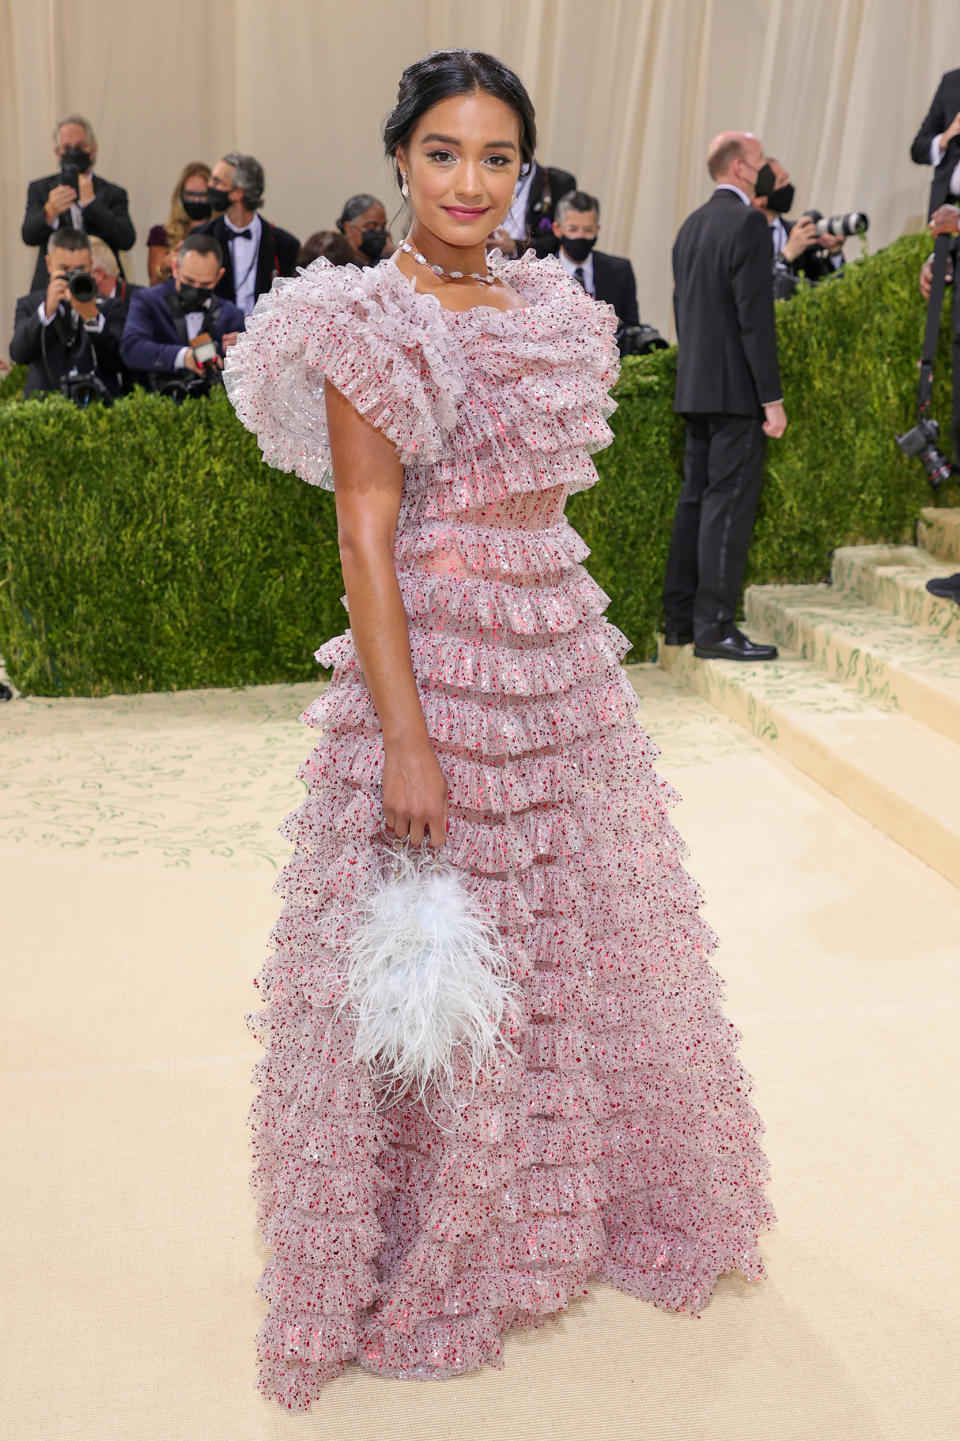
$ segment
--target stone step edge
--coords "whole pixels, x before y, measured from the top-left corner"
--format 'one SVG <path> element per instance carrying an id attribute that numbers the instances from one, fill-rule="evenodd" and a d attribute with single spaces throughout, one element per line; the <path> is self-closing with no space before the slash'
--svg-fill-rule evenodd
<path id="1" fill-rule="evenodd" d="M 960 568 L 960 508 L 952 508 L 928 506 L 923 508 L 917 526 L 917 542 L 934 559 Z"/>
<path id="2" fill-rule="evenodd" d="M 809 712 L 802 719 L 791 715 L 788 707 L 769 702 L 749 689 L 750 664 L 725 661 L 684 660 L 682 652 L 665 653 L 661 650 L 661 664 L 721 711 L 732 718 L 854 811 L 956 886 L 960 887 L 960 815 L 955 831 L 927 811 L 915 799 L 878 777 L 876 773 L 837 752 L 811 729 Z M 720 695 L 729 703 L 718 701 L 715 679 L 720 673 L 727 678 Z M 902 718 L 891 713 L 885 719 L 895 724 Z M 796 656 L 782 658 L 807 666 Z"/>
<path id="3" fill-rule="evenodd" d="M 960 686 L 956 694 L 936 685 L 936 678 L 920 672 L 882 650 L 880 646 L 844 631 L 842 614 L 835 624 L 802 613 L 802 600 L 791 606 L 788 587 L 753 587 L 747 590 L 744 600 L 748 632 L 757 639 L 770 641 L 783 650 L 792 651 L 832 680 L 855 689 L 857 693 L 879 701 L 891 702 L 901 714 L 908 715 L 954 744 L 960 744 Z M 855 654 L 868 658 L 869 663 L 858 675 L 850 674 Z M 828 651 L 831 645 L 845 670 L 841 673 L 828 663 Z M 892 613 L 874 607 L 865 607 L 881 619 Z M 771 610 L 775 612 L 773 625 L 769 624 Z M 957 655 L 958 675 L 960 679 L 960 654 Z"/>
<path id="4" fill-rule="evenodd" d="M 917 547 L 841 547 L 834 552 L 831 567 L 832 583 L 836 589 L 880 610 L 899 615 L 925 632 L 951 642 L 960 642 L 960 604 L 933 595 L 926 590 L 926 579 L 943 572 L 943 563 L 936 563 Z M 887 567 L 907 572 L 896 576 L 879 575 L 879 571 Z M 922 554 L 930 565 L 912 566 L 909 560 Z"/>

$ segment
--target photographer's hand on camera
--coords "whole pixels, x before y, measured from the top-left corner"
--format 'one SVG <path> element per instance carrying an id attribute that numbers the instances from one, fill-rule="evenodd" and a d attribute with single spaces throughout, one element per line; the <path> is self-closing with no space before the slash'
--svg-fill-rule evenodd
<path id="1" fill-rule="evenodd" d="M 55 221 L 70 210 L 71 205 L 78 201 L 78 193 L 70 186 L 60 184 L 51 189 L 44 205 L 44 214 L 48 225 L 52 226 Z M 92 181 L 89 182 L 92 190 Z"/>
<path id="2" fill-rule="evenodd" d="M 808 250 L 819 244 L 816 223 L 812 218 L 803 215 L 793 226 L 781 253 L 791 265 L 796 261 Z"/>

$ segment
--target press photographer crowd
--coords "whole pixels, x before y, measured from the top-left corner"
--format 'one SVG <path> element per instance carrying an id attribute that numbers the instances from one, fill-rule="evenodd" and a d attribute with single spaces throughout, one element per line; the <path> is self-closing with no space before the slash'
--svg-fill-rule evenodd
<path id="1" fill-rule="evenodd" d="M 100 175 L 95 130 L 88 119 L 71 113 L 54 127 L 54 171 L 29 184 L 21 240 L 36 251 L 32 285 L 17 302 L 10 359 L 28 367 L 25 395 L 60 392 L 79 404 L 111 403 L 139 385 L 183 401 L 200 399 L 220 383 L 224 358 L 265 290 L 321 257 L 335 265 L 374 266 L 396 249 L 383 200 L 366 192 L 349 197 L 331 223 L 302 240 L 265 216 L 266 176 L 257 158 L 232 150 L 215 161 L 186 163 L 173 186 L 168 216 L 146 235 L 146 286 L 128 281 L 121 257 L 138 243 L 124 187 Z M 673 250 L 678 359 L 676 408 L 686 423 L 685 464 L 664 593 L 667 644 L 694 644 L 698 655 L 745 660 L 771 660 L 777 651 L 750 643 L 733 622 L 762 479 L 765 444 L 786 427 L 777 363 L 774 300 L 789 301 L 801 288 L 838 283 L 843 274 L 845 241 L 869 226 L 863 212 L 825 217 L 812 207 L 791 219 L 796 192 L 787 167 L 746 131 L 716 136 L 706 159 L 714 194 L 683 223 Z M 512 256 L 532 248 L 540 259 L 552 254 L 575 282 L 616 310 L 620 353 L 642 354 L 667 344 L 655 328 L 641 321 L 631 260 L 598 249 L 602 203 L 567 170 L 534 162 L 519 178 L 509 212 L 487 243 Z M 957 470 L 938 448 L 938 427 L 930 412 L 932 366 L 942 297 L 953 281 L 960 240 L 960 69 L 945 74 L 910 150 L 914 162 L 934 168 L 929 215 L 936 248 L 917 280 L 929 314 L 915 426 L 896 438 L 904 453 L 918 456 L 934 489 Z M 953 453 L 960 454 L 960 287 L 953 285 Z M 929 583 L 931 590 L 960 603 L 960 575 Z"/>

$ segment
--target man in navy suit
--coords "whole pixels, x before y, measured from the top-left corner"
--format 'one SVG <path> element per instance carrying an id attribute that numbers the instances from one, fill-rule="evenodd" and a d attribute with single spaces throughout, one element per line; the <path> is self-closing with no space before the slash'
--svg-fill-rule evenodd
<path id="1" fill-rule="evenodd" d="M 616 256 L 595 249 L 599 228 L 600 200 L 578 189 L 563 196 L 556 204 L 553 232 L 559 244 L 558 257 L 563 268 L 595 298 L 613 305 L 621 326 L 639 326 L 636 281 L 629 258 Z"/>
<path id="2" fill-rule="evenodd" d="M 118 253 L 134 246 L 136 235 L 129 213 L 127 191 L 93 172 L 98 150 L 91 124 L 82 116 L 72 115 L 59 122 L 54 131 L 54 153 L 59 167 L 57 173 L 30 182 L 21 233 L 25 244 L 38 247 L 32 290 L 46 289 L 48 279 L 46 259 L 49 236 L 59 227 L 69 227 L 103 239 L 117 257 L 120 276 L 124 274 Z"/>
<path id="3" fill-rule="evenodd" d="M 222 369 L 222 354 L 245 326 L 245 317 L 236 305 L 215 295 L 215 287 L 224 275 L 222 250 L 214 237 L 195 230 L 184 238 L 174 264 L 173 277 L 162 284 L 139 290 L 131 296 L 121 343 L 121 357 L 126 368 L 154 378 L 177 376 L 184 380 L 200 376 L 204 368 L 195 355 L 193 342 L 201 335 L 209 335 L 220 351 L 214 366 Z"/>

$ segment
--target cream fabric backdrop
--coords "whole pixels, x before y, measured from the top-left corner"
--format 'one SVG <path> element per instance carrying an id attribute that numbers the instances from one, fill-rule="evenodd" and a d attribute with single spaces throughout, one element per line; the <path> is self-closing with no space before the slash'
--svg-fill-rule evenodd
<path id="1" fill-rule="evenodd" d="M 127 271 L 144 281 L 147 229 L 166 216 L 170 191 L 183 162 L 236 148 L 256 154 L 267 168 L 266 216 L 302 236 L 332 223 L 347 195 L 362 190 L 382 195 L 392 218 L 399 198 L 380 152 L 379 124 L 393 102 L 402 66 L 434 48 L 456 45 L 488 49 L 516 68 L 533 94 L 541 133 L 540 159 L 570 169 L 603 203 L 601 248 L 630 256 L 637 274 L 641 315 L 664 330 L 670 325 L 670 247 L 678 224 L 710 192 L 703 157 L 710 136 L 724 127 L 750 127 L 789 168 L 797 186 L 797 208 L 865 209 L 871 217 L 874 249 L 924 220 L 930 172 L 909 162 L 908 147 L 943 71 L 960 62 L 960 7 L 948 0 L 658 0 L 408 0 L 401 5 L 373 0 L 161 0 L 0 0 L 0 142 L 3 148 L 0 274 L 0 350 L 6 353 L 15 299 L 29 284 L 34 259 L 18 239 L 27 181 L 52 170 L 50 129 L 56 116 L 75 110 L 89 115 L 98 131 L 101 173 L 128 188 L 138 239 Z"/>

